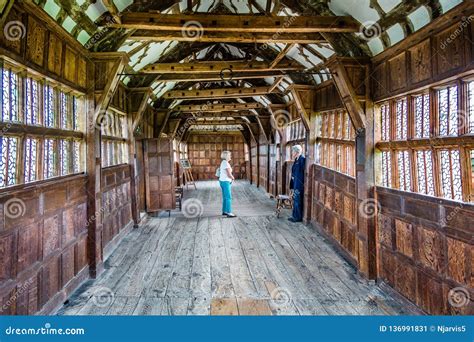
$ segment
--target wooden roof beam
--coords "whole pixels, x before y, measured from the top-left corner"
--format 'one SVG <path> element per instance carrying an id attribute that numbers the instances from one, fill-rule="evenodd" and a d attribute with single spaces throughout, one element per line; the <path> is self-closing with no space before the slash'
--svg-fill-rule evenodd
<path id="1" fill-rule="evenodd" d="M 332 73 L 333 79 L 340 96 L 351 118 L 353 125 L 357 131 L 366 127 L 366 116 L 362 106 L 353 86 L 352 87 L 351 81 L 343 61 L 345 59 L 335 58 L 331 58 L 327 63 L 329 69 Z"/>
<path id="2" fill-rule="evenodd" d="M 271 32 L 215 32 L 201 31 L 194 35 L 188 34 L 184 34 L 180 31 L 139 30 L 138 30 L 126 38 L 132 40 L 161 42 L 166 41 L 191 42 L 216 43 L 255 43 L 266 44 L 270 42 L 275 43 L 284 43 L 288 44 L 295 43 L 303 44 L 322 43 L 328 42 L 320 33 L 314 32 L 304 33 L 292 32 L 294 33 L 282 32 L 279 35 Z"/>
<path id="3" fill-rule="evenodd" d="M 190 112 L 192 113 L 197 112 L 211 112 L 234 111 L 238 111 L 254 109 L 261 109 L 264 107 L 261 103 L 255 102 L 248 103 L 237 103 L 215 104 L 199 104 L 179 105 L 173 108 L 173 111 Z"/>
<path id="4" fill-rule="evenodd" d="M 180 113 L 180 117 L 184 117 L 207 118 L 211 118 L 228 117 L 232 118 L 237 117 L 243 117 L 256 116 L 258 115 L 253 112 L 249 111 L 236 111 L 234 112 L 230 111 L 225 111 L 221 112 L 197 112 L 199 113 L 191 112 L 182 112 Z M 173 113 L 177 112 L 172 110 L 171 112 Z"/>
<path id="5" fill-rule="evenodd" d="M 220 82 L 224 80 L 228 81 L 229 80 L 255 79 L 259 79 L 271 77 L 280 77 L 284 75 L 283 71 L 275 70 L 268 71 L 236 72 L 230 73 L 226 72 L 221 75 L 220 73 L 202 73 L 194 74 L 196 73 L 178 74 L 160 74 L 154 81 L 161 82 L 173 82 L 177 83 L 182 82 L 190 82 L 188 81 L 197 82 L 205 81 L 210 82 Z"/>
<path id="6" fill-rule="evenodd" d="M 121 18 L 121 23 L 111 24 L 115 27 L 131 29 L 164 30 L 178 31 L 187 30 L 191 33 L 197 33 L 204 30 L 208 32 L 214 31 L 221 32 L 267 32 L 276 33 L 283 32 L 290 33 L 303 32 L 307 33 L 311 32 L 315 33 L 322 32 L 358 32 L 360 28 L 360 23 L 350 16 L 278 16 L 256 15 L 226 15 L 204 14 L 182 15 L 141 12 L 131 12 L 129 13 L 124 13 Z M 200 24 L 190 25 L 191 22 Z"/>
<path id="7" fill-rule="evenodd" d="M 280 62 L 295 45 L 296 44 L 287 44 L 278 54 L 277 56 L 270 65 L 271 70 L 272 69 L 276 67 Z"/>
<path id="8" fill-rule="evenodd" d="M 206 99 L 229 98 L 238 98 L 258 96 L 269 95 L 271 87 L 250 87 L 248 88 L 228 88 L 206 89 L 180 90 L 175 90 L 164 93 L 163 99 Z"/>
<path id="9" fill-rule="evenodd" d="M 172 74 L 221 73 L 223 74 L 223 79 L 230 78 L 233 72 L 261 72 L 273 70 L 285 71 L 300 70 L 305 69 L 302 65 L 295 61 L 288 61 L 280 62 L 284 55 L 280 59 L 271 63 L 264 61 L 203 61 L 184 63 L 159 63 L 151 64 L 142 69 L 141 72 L 146 73 Z"/>

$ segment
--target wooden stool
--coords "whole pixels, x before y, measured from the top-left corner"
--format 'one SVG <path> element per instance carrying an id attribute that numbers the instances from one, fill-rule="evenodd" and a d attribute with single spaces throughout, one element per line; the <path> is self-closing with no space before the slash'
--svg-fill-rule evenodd
<path id="1" fill-rule="evenodd" d="M 288 195 L 283 195 L 281 194 L 276 196 L 277 203 L 276 212 L 277 217 L 279 218 L 281 211 L 283 208 L 286 209 L 292 209 L 293 207 L 293 201 L 292 197 Z"/>
<path id="2" fill-rule="evenodd" d="M 175 188 L 176 206 L 178 207 L 181 212 L 182 206 L 182 199 L 184 190 L 182 186 L 178 186 L 180 187 L 175 187 Z"/>

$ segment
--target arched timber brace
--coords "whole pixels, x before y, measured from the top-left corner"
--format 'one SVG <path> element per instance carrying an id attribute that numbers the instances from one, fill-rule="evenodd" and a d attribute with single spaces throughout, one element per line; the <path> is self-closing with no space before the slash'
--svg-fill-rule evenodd
<path id="1" fill-rule="evenodd" d="M 275 289 L 285 287 L 293 296 L 287 313 L 337 313 L 474 315 L 474 257 L 474 2 L 461 0 L 361 1 L 356 6 L 345 0 L 317 1 L 161 1 L 27 0 L 0 4 L 0 215 L 0 313 L 26 315 L 58 312 L 95 314 L 143 312 L 269 314 L 278 311 L 268 297 Z M 239 217 L 231 220 L 221 205 L 220 184 L 215 174 L 223 151 L 231 152 L 233 209 Z M 116 299 L 109 306 L 91 309 L 91 295 L 80 286 L 90 279 L 93 284 L 110 281 Z M 286 219 L 299 213 L 284 209 L 276 216 L 276 199 L 302 199 L 302 222 L 291 222 Z M 302 146 L 305 163 L 303 187 L 289 189 L 302 162 L 292 155 L 296 145 Z M 184 24 L 189 21 L 203 26 L 195 32 Z M 197 216 L 189 215 L 189 203 L 197 204 Z M 75 293 L 76 303 L 63 305 Z M 346 300 L 326 304 L 333 296 Z M 466 305 L 453 305 L 453 299 L 460 300 Z"/>

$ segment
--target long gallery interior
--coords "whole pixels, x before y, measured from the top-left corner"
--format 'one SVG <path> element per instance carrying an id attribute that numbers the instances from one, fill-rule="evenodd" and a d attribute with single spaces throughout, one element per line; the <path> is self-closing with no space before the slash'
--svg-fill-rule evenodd
<path id="1" fill-rule="evenodd" d="M 474 314 L 474 2 L 470 0 L 97 0 L 6 0 L 1 3 L 0 62 L 0 309 L 2 315 L 325 315 Z M 277 198 L 290 194 L 291 148 L 301 144 L 306 159 L 303 222 L 288 222 L 291 210 L 285 209 L 276 217 Z M 234 219 L 221 216 L 221 190 L 215 174 L 223 150 L 232 152 Z"/>

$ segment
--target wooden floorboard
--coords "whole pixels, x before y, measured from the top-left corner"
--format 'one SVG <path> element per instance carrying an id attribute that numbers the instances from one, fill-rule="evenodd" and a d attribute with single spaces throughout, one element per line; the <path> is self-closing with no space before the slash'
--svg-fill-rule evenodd
<path id="1" fill-rule="evenodd" d="M 145 224 L 130 232 L 121 242 L 105 263 L 105 270 L 99 278 L 88 282 L 78 289 L 57 313 L 61 315 L 367 315 L 392 315 L 412 313 L 408 307 L 375 284 L 360 277 L 355 269 L 337 253 L 326 239 L 312 229 L 301 224 L 287 221 L 287 210 L 279 219 L 274 215 L 275 202 L 260 190 L 244 181 L 233 184 L 233 206 L 238 218 L 226 218 L 221 215 L 221 196 L 218 181 L 197 182 L 197 190 L 191 189 L 184 191 L 184 201 L 189 200 L 203 208 L 197 215 L 189 215 L 182 211 L 165 212 L 147 220 Z"/>

